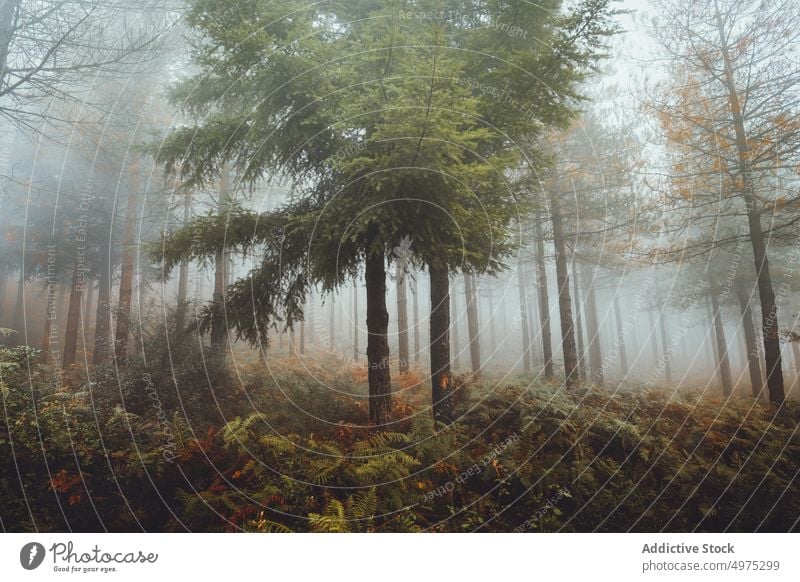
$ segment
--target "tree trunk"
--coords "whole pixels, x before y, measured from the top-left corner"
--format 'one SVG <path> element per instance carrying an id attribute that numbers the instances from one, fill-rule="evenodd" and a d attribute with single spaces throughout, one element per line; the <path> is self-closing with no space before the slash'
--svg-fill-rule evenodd
<path id="1" fill-rule="evenodd" d="M 418 363 L 421 355 L 420 334 L 418 296 L 419 274 L 418 273 L 417 278 L 411 285 L 411 290 L 413 298 L 413 315 L 414 337 L 414 362 Z"/>
<path id="2" fill-rule="evenodd" d="M 25 285 L 24 270 L 24 263 L 21 263 L 18 284 L 12 327 L 11 328 L 17 332 L 9 338 L 9 345 L 15 346 L 21 345 L 24 335 L 23 326 L 24 304 Z"/>
<path id="3" fill-rule="evenodd" d="M 330 352 L 333 352 L 335 348 L 335 311 L 336 305 L 334 292 L 332 291 L 330 294 L 329 317 L 329 328 L 328 332 L 329 336 L 329 343 L 328 347 Z"/>
<path id="4" fill-rule="evenodd" d="M 755 328 L 748 293 L 743 281 L 737 281 L 736 286 L 737 295 L 739 302 L 744 334 L 747 361 L 751 384 L 751 392 L 754 398 L 760 398 L 763 391 L 763 380 L 759 357 Z"/>
<path id="5" fill-rule="evenodd" d="M 653 366 L 655 370 L 659 363 L 658 342 L 658 338 L 655 319 L 652 310 L 648 308 L 648 320 L 650 331 L 648 337 L 652 352 Z"/>
<path id="6" fill-rule="evenodd" d="M 306 306 L 304 310 L 304 318 L 308 323 L 310 332 L 307 339 L 310 346 L 315 346 L 319 330 L 316 320 L 316 314 L 314 302 L 314 296 L 313 289 L 309 289 L 306 299 Z"/>
<path id="7" fill-rule="evenodd" d="M 5 305 L 6 289 L 7 291 L 8 281 L 9 279 L 5 272 L 0 270 L 0 327 L 5 327 L 6 319 L 6 313 L 4 309 Z"/>
<path id="8" fill-rule="evenodd" d="M 620 364 L 622 376 L 627 378 L 629 371 L 625 341 L 625 335 L 623 326 L 619 301 L 617 293 L 614 293 L 613 303 L 614 305 L 615 319 L 617 330 L 617 341 L 619 348 Z"/>
<path id="9" fill-rule="evenodd" d="M 502 339 L 499 343 L 504 346 L 508 340 L 509 335 L 508 322 L 508 315 L 504 304 L 502 309 L 500 309 L 501 314 L 502 328 Z"/>
<path id="10" fill-rule="evenodd" d="M 773 290 L 766 249 L 760 223 L 760 216 L 755 212 L 749 212 L 750 228 L 753 249 L 756 256 L 756 265 L 762 316 L 762 323 L 764 343 L 764 356 L 767 374 L 767 385 L 770 403 L 781 405 L 785 398 L 785 392 L 782 371 L 779 331 L 777 320 L 777 307 Z"/>
<path id="11" fill-rule="evenodd" d="M 56 289 L 56 282 L 48 275 L 46 286 L 46 293 L 45 322 L 44 335 L 42 341 L 42 361 L 46 364 L 49 362 L 51 354 L 51 343 L 54 337 L 57 339 L 57 326 L 56 322 L 57 318 Z"/>
<path id="12" fill-rule="evenodd" d="M 541 329 L 537 315 L 538 305 L 538 296 L 535 290 L 536 280 L 536 267 L 534 261 L 531 265 L 531 270 L 523 263 L 522 268 L 525 281 L 525 288 L 524 298 L 526 306 L 526 310 L 529 334 L 528 351 L 531 369 L 535 369 L 537 365 L 541 363 L 541 354 L 536 340 L 537 334 L 537 330 Z"/>
<path id="13" fill-rule="evenodd" d="M 289 329 L 289 332 L 290 354 L 292 358 L 297 359 L 298 355 L 298 351 L 297 347 L 295 326 L 294 326 Z"/>
<path id="14" fill-rule="evenodd" d="M 467 314 L 468 332 L 472 370 L 473 376 L 480 375 L 481 365 L 479 322 L 478 299 L 477 294 L 477 282 L 474 274 L 466 273 L 464 277 L 466 301 L 467 303 Z"/>
<path id="15" fill-rule="evenodd" d="M 211 329 L 211 341 L 212 351 L 215 355 L 219 355 L 225 351 L 226 329 L 223 315 L 224 309 L 225 268 L 224 253 L 218 251 L 215 255 L 214 286 L 212 297 L 212 302 L 214 306 L 215 314 Z"/>
<path id="16" fill-rule="evenodd" d="M 84 330 L 84 337 L 88 336 L 88 332 L 91 328 L 93 322 L 92 318 L 95 294 L 95 281 L 89 277 L 87 285 L 87 293 L 83 311 L 83 319 L 82 326 Z"/>
<path id="17" fill-rule="evenodd" d="M 668 334 L 665 313 L 665 306 L 659 315 L 659 323 L 663 353 L 662 357 L 664 361 L 665 378 L 668 384 L 672 384 L 671 354 L 668 353 L 668 342 L 667 340 Z"/>
<path id="18" fill-rule="evenodd" d="M 406 282 L 406 277 L 405 266 L 401 264 L 401 261 L 396 261 L 397 307 L 398 333 L 398 341 L 399 373 L 407 373 L 409 369 L 409 348 L 408 325 Z"/>
<path id="19" fill-rule="evenodd" d="M 795 385 L 800 381 L 800 347 L 797 340 L 793 340 L 789 343 L 791 343 L 792 353 L 794 361 L 794 365 Z"/>
<path id="20" fill-rule="evenodd" d="M 708 315 L 709 332 L 708 335 L 710 339 L 709 341 L 711 357 L 711 360 L 714 364 L 714 375 L 718 371 L 720 362 L 719 357 L 719 352 L 718 348 L 717 337 L 714 326 L 714 311 L 712 303 L 709 298 L 707 307 Z"/>
<path id="21" fill-rule="evenodd" d="M 562 349 L 565 372 L 565 389 L 571 389 L 579 383 L 579 377 L 577 369 L 577 355 L 575 341 L 570 292 L 566 242 L 564 238 L 560 201 L 557 192 L 551 196 L 551 218 L 555 253 L 556 273 L 562 342 Z"/>
<path id="22" fill-rule="evenodd" d="M 579 290 L 579 280 L 576 265 L 575 255 L 573 255 L 571 264 L 573 283 L 573 287 L 575 307 L 575 314 L 576 338 L 577 343 L 576 348 L 579 378 L 582 380 L 586 380 L 586 371 L 585 352 L 583 335 L 582 314 L 582 308 Z"/>
<path id="23" fill-rule="evenodd" d="M 453 395 L 452 376 L 450 366 L 450 344 L 449 340 L 450 320 L 449 274 L 447 267 L 436 267 L 429 267 L 431 308 L 430 319 L 430 354 L 433 410 L 434 418 L 439 421 L 449 423 L 453 421 Z"/>
<path id="24" fill-rule="evenodd" d="M 727 342 L 724 331 L 724 327 L 720 311 L 719 298 L 719 291 L 715 281 L 710 280 L 710 294 L 713 322 L 714 335 L 716 339 L 717 359 L 719 373 L 724 397 L 729 397 L 733 391 L 733 387 L 728 352 Z"/>
<path id="25" fill-rule="evenodd" d="M 490 287 L 487 297 L 487 308 L 490 330 L 490 350 L 489 365 L 491 365 L 491 361 L 497 350 L 497 339 L 495 318 L 496 316 L 494 305 L 493 291 Z"/>
<path id="26" fill-rule="evenodd" d="M 785 392 L 783 380 L 777 306 L 770 271 L 765 241 L 755 194 L 752 171 L 750 161 L 752 157 L 740 99 L 731 68 L 729 50 L 721 17 L 717 9 L 716 14 L 721 50 L 724 66 L 725 82 L 728 92 L 736 140 L 740 174 L 742 181 L 742 192 L 747 212 L 749 232 L 752 246 L 761 306 L 764 352 L 768 393 L 770 402 L 776 405 L 782 405 L 785 399 Z"/>
<path id="27" fill-rule="evenodd" d="M 178 288 L 177 292 L 176 321 L 175 326 L 177 334 L 181 334 L 184 328 L 186 315 L 188 310 L 188 299 L 187 295 L 189 275 L 189 262 L 185 260 L 180 263 L 179 267 Z M 187 192 L 184 199 L 184 205 L 183 226 L 187 225 L 190 217 L 191 199 L 190 194 Z"/>
<path id="28" fill-rule="evenodd" d="M 76 262 L 73 273 L 70 291 L 69 304 L 63 356 L 62 363 L 62 367 L 66 369 L 75 363 L 77 346 L 78 330 L 81 317 L 81 307 L 83 291 L 83 284 L 84 274 L 80 269 L 80 265 Z"/>
<path id="29" fill-rule="evenodd" d="M 375 245 L 375 239 L 377 235 L 373 233 L 366 262 L 365 274 L 367 301 L 367 329 L 368 333 L 367 348 L 369 395 L 369 412 L 371 425 L 377 430 L 384 430 L 386 424 L 390 421 L 392 401 L 388 335 L 389 316 L 386 304 L 386 281 L 385 250 L 383 244 Z"/>
<path id="30" fill-rule="evenodd" d="M 520 257 L 517 265 L 520 315 L 522 338 L 523 371 L 529 374 L 532 370 L 532 359 L 529 320 L 527 312 L 528 305 L 525 291 L 526 283 L 522 258 Z"/>
<path id="31" fill-rule="evenodd" d="M 537 213 L 534 221 L 536 242 L 537 284 L 537 292 L 539 300 L 539 316 L 541 327 L 542 348 L 545 376 L 548 380 L 554 378 L 554 368 L 552 358 L 552 348 L 547 280 L 544 246 L 544 236 L 541 224 L 541 215 Z"/>
<path id="32" fill-rule="evenodd" d="M 584 295 L 586 299 L 587 313 L 587 341 L 589 353 L 589 360 L 591 375 L 591 381 L 598 386 L 604 386 L 604 372 L 602 358 L 602 350 L 593 277 L 588 277 L 586 272 L 582 272 L 582 281 L 584 285 Z"/>
<path id="33" fill-rule="evenodd" d="M 449 291 L 449 281 L 448 283 L 448 294 L 450 309 L 450 322 L 452 334 L 451 350 L 452 352 L 452 369 L 457 371 L 461 368 L 460 355 L 460 346 L 459 327 L 460 315 L 458 311 L 458 295 L 457 290 L 454 290 L 454 294 L 450 298 Z"/>
<path id="34" fill-rule="evenodd" d="M 338 306 L 337 330 L 337 335 L 341 337 L 344 332 L 344 324 L 346 312 L 346 307 L 341 301 L 342 298 L 340 296 L 339 308 Z"/>
<path id="35" fill-rule="evenodd" d="M 179 312 L 178 317 L 182 319 L 182 314 L 184 310 L 187 298 L 188 280 L 188 261 L 183 260 L 180 264 L 179 268 L 178 291 L 178 300 Z M 192 195 L 191 190 L 186 189 L 184 193 L 183 218 L 182 223 L 184 227 L 190 222 L 191 214 L 191 209 Z"/>
<path id="36" fill-rule="evenodd" d="M 130 174 L 130 192 L 128 197 L 125 218 L 121 272 L 119 287 L 119 294 L 116 331 L 114 339 L 114 354 L 118 366 L 124 366 L 126 362 L 133 288 L 135 227 L 138 205 L 139 175 L 139 160 L 137 155 L 133 154 L 134 158 L 129 168 Z"/>
<path id="37" fill-rule="evenodd" d="M 212 353 L 217 356 L 224 356 L 226 350 L 227 330 L 224 315 L 224 292 L 227 279 L 228 258 L 225 250 L 218 250 L 215 255 L 214 284 L 212 299 L 215 314 L 211 329 L 211 341 Z M 226 164 L 222 170 L 220 177 L 217 210 L 217 215 L 222 216 L 226 214 L 231 196 L 230 191 L 230 169 Z"/>
<path id="38" fill-rule="evenodd" d="M 354 347 L 353 356 L 354 361 L 359 360 L 359 340 L 358 317 L 358 288 L 357 281 L 354 277 L 353 284 L 353 349 Z"/>
<path id="39" fill-rule="evenodd" d="M 92 352 L 92 365 L 99 366 L 105 364 L 108 359 L 109 335 L 111 328 L 111 313 L 108 306 L 111 301 L 111 268 L 108 263 L 109 259 L 108 253 L 104 250 L 100 252 L 101 262 L 97 284 L 97 304 L 94 317 L 94 348 Z"/>
<path id="40" fill-rule="evenodd" d="M 306 325 L 305 316 L 306 306 L 306 302 L 305 297 L 302 306 L 303 318 L 300 322 L 300 354 L 303 355 L 305 354 L 305 335 Z"/>

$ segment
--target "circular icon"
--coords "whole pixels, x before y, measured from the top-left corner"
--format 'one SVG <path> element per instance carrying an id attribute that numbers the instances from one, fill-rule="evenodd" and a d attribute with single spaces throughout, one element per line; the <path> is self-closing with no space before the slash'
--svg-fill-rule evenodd
<path id="1" fill-rule="evenodd" d="M 20 552 L 20 562 L 23 568 L 27 570 L 33 570 L 40 566 L 44 559 L 45 555 L 45 549 L 42 544 L 35 542 L 30 542 L 23 546 Z"/>

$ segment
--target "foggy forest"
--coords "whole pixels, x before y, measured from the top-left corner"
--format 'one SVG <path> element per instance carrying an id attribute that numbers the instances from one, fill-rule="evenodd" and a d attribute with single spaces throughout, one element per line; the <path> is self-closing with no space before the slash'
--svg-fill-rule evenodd
<path id="1" fill-rule="evenodd" d="M 0 530 L 7 532 L 784 532 L 800 530 L 800 10 L 799 0 L 329 0 L 0 0 Z"/>

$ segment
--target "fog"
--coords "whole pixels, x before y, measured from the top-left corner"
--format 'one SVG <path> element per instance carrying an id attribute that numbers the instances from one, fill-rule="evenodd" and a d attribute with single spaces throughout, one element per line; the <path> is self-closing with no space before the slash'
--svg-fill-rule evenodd
<path id="1" fill-rule="evenodd" d="M 727 450 L 680 431 L 722 424 L 731 444 L 741 427 L 761 427 L 768 474 L 795 433 L 800 380 L 800 60 L 800 8 L 796 0 L 416 2 L 238 2 L 231 0 L 0 0 L 0 390 L 5 408 L 0 443 L 24 443 L 7 455 L 15 467 L 30 458 L 31 476 L 0 487 L 0 497 L 25 498 L 26 509 L 0 505 L 1 529 L 98 528 L 107 522 L 85 510 L 86 499 L 126 499 L 148 481 L 136 508 L 106 507 L 117 530 L 170 529 L 273 531 L 430 531 L 493 530 L 596 531 L 629 507 L 623 498 L 607 501 L 609 512 L 581 513 L 622 469 L 651 434 L 664 436 L 670 462 L 659 484 L 682 472 L 685 449 L 704 456 L 684 489 L 695 494 Z M 747 530 L 761 513 L 773 529 L 797 529 L 793 509 L 773 510 L 800 497 L 773 493 L 775 504 L 750 514 L 690 515 L 680 529 Z M 616 469 L 590 486 L 575 485 L 586 438 Z M 627 531 L 646 517 L 649 528 L 671 523 L 672 514 L 649 513 L 659 499 L 649 499 L 640 515 L 623 515 L 608 528 Z M 482 461 L 496 473 L 453 492 L 464 471 Z M 72 436 L 103 485 L 84 478 Z M 519 449 L 492 465 L 485 456 L 503 443 Z M 131 482 L 120 485 L 110 459 L 125 459 Z M 795 488 L 796 450 L 779 486 Z M 45 509 L 37 517 L 28 505 L 28 488 L 37 492 Z M 564 507 L 544 516 L 554 496 Z M 760 480 L 744 503 L 763 494 Z M 743 471 L 738 457 L 721 466 Z M 57 452 L 51 472 L 47 439 Z M 374 456 L 387 465 L 357 465 Z"/>

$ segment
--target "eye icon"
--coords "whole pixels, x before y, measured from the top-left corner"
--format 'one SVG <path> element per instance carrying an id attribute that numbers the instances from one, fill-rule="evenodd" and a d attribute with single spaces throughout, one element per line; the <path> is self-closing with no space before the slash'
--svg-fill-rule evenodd
<path id="1" fill-rule="evenodd" d="M 23 546 L 20 552 L 20 562 L 23 568 L 27 570 L 33 570 L 40 566 L 45 557 L 45 549 L 42 544 L 35 542 L 30 542 Z"/>

